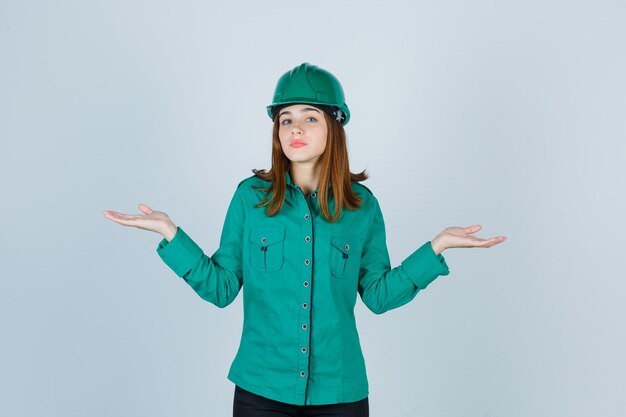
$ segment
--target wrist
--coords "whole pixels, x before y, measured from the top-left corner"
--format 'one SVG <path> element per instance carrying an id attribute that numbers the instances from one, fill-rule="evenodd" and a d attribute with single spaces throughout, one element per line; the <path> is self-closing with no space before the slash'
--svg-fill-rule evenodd
<path id="1" fill-rule="evenodd" d="M 438 237 L 437 237 L 432 240 L 431 241 L 431 246 L 436 255 L 438 255 L 445 250 L 445 248 Z"/>
<path id="2" fill-rule="evenodd" d="M 178 230 L 178 227 L 172 223 L 168 224 L 165 230 L 161 233 L 164 238 L 169 242 L 174 238 Z"/>

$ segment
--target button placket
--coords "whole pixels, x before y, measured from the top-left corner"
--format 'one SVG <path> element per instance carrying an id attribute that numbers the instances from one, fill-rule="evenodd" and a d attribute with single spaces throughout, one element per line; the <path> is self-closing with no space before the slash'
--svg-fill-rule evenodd
<path id="1" fill-rule="evenodd" d="M 300 369 L 299 373 L 304 384 L 304 389 L 306 392 L 306 384 L 308 373 L 310 356 L 309 352 L 311 340 L 311 311 L 312 307 L 311 303 L 313 276 L 313 264 L 314 256 L 313 251 L 314 233 L 314 220 L 310 202 L 306 195 L 302 193 L 298 193 L 299 205 L 302 211 L 303 225 L 302 230 L 303 234 L 302 238 L 306 244 L 302 246 L 301 261 L 303 262 L 301 270 L 302 275 L 300 279 L 302 283 L 300 316 L 299 346 L 297 347 L 300 351 L 298 365 Z M 314 193 L 309 195 L 314 198 Z"/>

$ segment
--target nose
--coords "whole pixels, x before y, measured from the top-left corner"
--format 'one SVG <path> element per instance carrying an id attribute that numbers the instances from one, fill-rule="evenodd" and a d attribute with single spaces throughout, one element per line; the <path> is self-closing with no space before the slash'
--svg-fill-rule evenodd
<path id="1" fill-rule="evenodd" d="M 296 122 L 292 122 L 292 128 L 291 130 L 294 134 L 298 132 L 301 133 L 302 131 L 302 130 Z"/>

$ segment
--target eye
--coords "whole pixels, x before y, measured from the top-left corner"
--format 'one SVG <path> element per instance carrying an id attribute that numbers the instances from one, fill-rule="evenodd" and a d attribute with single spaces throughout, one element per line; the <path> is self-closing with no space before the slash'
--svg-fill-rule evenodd
<path id="1" fill-rule="evenodd" d="M 290 119 L 284 119 L 279 123 L 282 125 L 288 125 L 284 122 L 289 122 L 292 120 Z M 305 120 L 313 119 L 311 120 L 316 121 L 318 120 L 314 117 L 309 117 Z"/>

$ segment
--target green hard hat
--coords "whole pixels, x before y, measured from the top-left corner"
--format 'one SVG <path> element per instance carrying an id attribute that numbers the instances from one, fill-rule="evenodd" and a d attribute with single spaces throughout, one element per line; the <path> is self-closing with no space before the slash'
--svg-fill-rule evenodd
<path id="1" fill-rule="evenodd" d="M 273 120 L 276 109 L 288 104 L 312 104 L 322 108 L 344 126 L 349 122 L 350 112 L 345 100 L 343 89 L 338 79 L 329 72 L 317 66 L 305 62 L 282 75 L 277 83 L 272 103 L 266 107 L 269 117 Z"/>

